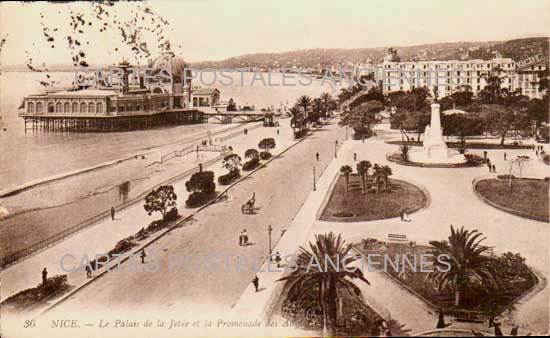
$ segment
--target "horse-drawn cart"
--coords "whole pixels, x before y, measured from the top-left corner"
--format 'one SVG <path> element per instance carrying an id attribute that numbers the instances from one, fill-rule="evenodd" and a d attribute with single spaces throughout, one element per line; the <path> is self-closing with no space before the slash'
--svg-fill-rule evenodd
<path id="1" fill-rule="evenodd" d="M 253 193 L 252 197 L 245 203 L 241 206 L 241 212 L 244 214 L 252 214 L 254 213 L 255 197 L 255 193 Z"/>

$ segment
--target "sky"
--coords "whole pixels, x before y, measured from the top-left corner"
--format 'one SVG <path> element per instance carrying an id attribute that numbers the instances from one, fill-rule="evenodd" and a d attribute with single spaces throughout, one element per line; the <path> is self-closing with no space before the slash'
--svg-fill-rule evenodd
<path id="1" fill-rule="evenodd" d="M 501 40 L 532 36 L 550 36 L 550 0 L 465 0 L 461 1 L 435 0 L 338 0 L 286 0 L 270 1 L 248 0 L 150 0 L 141 3 L 169 21 L 171 25 L 162 34 L 171 41 L 173 50 L 189 62 L 224 59 L 245 54 L 264 52 L 278 52 L 314 48 L 352 48 L 406 46 L 428 43 Z M 91 5 L 86 3 L 57 4 L 37 2 L 25 4 L 15 2 L 0 4 L 0 38 L 7 39 L 0 56 L 3 65 L 24 64 L 29 57 L 36 63 L 71 63 L 71 55 L 67 48 L 66 35 L 70 33 L 70 10 L 81 10 L 93 17 Z M 100 34 L 91 29 L 83 34 L 90 43 L 86 47 L 87 59 L 91 64 L 116 62 L 132 53 L 120 47 L 120 31 L 113 29 Z M 51 48 L 42 33 L 41 20 L 50 29 L 57 28 L 55 48 Z M 111 10 L 121 17 L 128 15 L 130 8 L 137 3 L 117 3 Z M 154 48 L 150 48 L 154 55 L 159 51 Z M 155 45 L 153 37 L 148 45 Z"/>

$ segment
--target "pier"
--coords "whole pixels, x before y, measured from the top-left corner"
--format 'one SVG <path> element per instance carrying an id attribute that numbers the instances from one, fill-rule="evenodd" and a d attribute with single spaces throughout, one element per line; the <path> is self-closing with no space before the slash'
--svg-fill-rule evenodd
<path id="1" fill-rule="evenodd" d="M 158 127 L 191 124 L 204 123 L 208 123 L 208 118 L 202 111 L 181 109 L 162 112 L 121 116 L 95 115 L 80 115 L 76 116 L 71 114 L 40 114 L 24 113 L 19 116 L 24 119 L 25 131 L 66 132 L 110 132 L 140 130 Z"/>

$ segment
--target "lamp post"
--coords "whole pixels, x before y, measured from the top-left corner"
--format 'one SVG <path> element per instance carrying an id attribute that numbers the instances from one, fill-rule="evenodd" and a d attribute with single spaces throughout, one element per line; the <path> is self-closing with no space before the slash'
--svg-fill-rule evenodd
<path id="1" fill-rule="evenodd" d="M 271 236 L 272 230 L 273 230 L 271 225 L 269 225 L 267 231 L 268 231 L 269 239 L 269 254 L 268 252 L 269 261 L 271 261 L 271 251 L 272 253 L 271 244 Z"/>
<path id="2" fill-rule="evenodd" d="M 314 165 L 313 168 L 313 191 L 316 191 L 316 169 Z"/>
<path id="3" fill-rule="evenodd" d="M 346 124 L 346 142 L 348 139 L 348 127 Z"/>

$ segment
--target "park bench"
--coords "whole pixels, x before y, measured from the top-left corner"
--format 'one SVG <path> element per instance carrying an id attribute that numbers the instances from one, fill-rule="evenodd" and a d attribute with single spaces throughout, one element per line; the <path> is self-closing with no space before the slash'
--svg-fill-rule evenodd
<path id="1" fill-rule="evenodd" d="M 407 242 L 407 235 L 399 234 L 388 234 L 388 242 Z"/>

